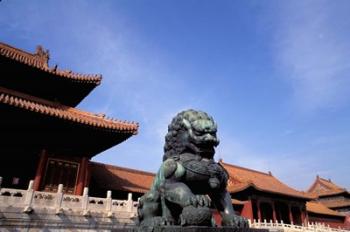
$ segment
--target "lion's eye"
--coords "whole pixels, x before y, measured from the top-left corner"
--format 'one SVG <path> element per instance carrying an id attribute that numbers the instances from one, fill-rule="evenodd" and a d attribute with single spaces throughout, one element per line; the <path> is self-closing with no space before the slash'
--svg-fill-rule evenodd
<path id="1" fill-rule="evenodd" d="M 195 130 L 194 133 L 196 136 L 201 136 L 202 134 L 203 133 Z"/>

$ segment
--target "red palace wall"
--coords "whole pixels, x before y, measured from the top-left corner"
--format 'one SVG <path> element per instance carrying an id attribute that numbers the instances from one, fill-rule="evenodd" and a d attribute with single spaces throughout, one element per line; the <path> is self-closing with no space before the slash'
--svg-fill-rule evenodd
<path id="1" fill-rule="evenodd" d="M 342 219 L 337 219 L 321 217 L 310 216 L 309 214 L 309 222 L 312 223 L 321 223 L 327 225 L 328 225 L 333 228 L 350 228 L 346 226 L 346 222 L 341 220 Z"/>

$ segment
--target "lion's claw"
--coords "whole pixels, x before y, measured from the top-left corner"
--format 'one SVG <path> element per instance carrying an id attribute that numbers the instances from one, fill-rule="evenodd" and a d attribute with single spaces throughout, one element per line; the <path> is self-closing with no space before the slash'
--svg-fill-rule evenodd
<path id="1" fill-rule="evenodd" d="M 209 207 L 211 204 L 211 199 L 206 195 L 195 195 L 190 198 L 190 205 L 195 206 L 193 207 L 202 206 Z"/>
<path id="2" fill-rule="evenodd" d="M 230 226 L 240 228 L 249 228 L 249 225 L 248 220 L 243 217 L 235 215 L 234 217 L 223 217 L 222 224 L 224 226 Z"/>

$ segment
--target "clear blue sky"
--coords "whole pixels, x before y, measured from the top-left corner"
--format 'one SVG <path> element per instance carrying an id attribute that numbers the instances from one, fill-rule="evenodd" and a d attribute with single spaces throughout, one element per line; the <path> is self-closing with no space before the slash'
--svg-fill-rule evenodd
<path id="1" fill-rule="evenodd" d="M 0 5 L 0 41 L 32 52 L 39 43 L 49 49 L 51 54 L 50 64 L 82 73 L 101 73 L 104 81 L 79 105 L 80 109 L 97 113 L 102 112 L 112 117 L 140 122 L 139 134 L 121 144 L 98 155 L 92 160 L 155 172 L 160 164 L 167 125 L 177 112 L 190 108 L 203 110 L 211 114 L 218 123 L 220 142 L 215 159 L 221 158 L 226 162 L 263 171 L 270 171 L 279 179 L 295 188 L 306 190 L 318 174 L 348 188 L 350 184 L 349 158 L 350 154 L 350 36 L 350 2 L 346 0 L 284 1 L 265 0 L 247 1 L 165 0 L 67 1 L 37 1 L 1 0 Z"/>

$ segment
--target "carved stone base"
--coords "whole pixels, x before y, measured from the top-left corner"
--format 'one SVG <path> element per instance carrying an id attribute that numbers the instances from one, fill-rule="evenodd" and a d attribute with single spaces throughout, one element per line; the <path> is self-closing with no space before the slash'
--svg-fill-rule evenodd
<path id="1" fill-rule="evenodd" d="M 126 227 L 112 230 L 112 231 L 117 232 L 268 232 L 268 230 L 262 229 L 243 228 L 223 227 L 209 227 L 191 226 L 187 227 L 173 226 L 167 226 L 163 227 Z"/>

